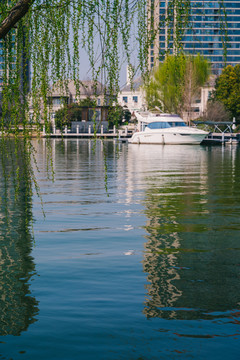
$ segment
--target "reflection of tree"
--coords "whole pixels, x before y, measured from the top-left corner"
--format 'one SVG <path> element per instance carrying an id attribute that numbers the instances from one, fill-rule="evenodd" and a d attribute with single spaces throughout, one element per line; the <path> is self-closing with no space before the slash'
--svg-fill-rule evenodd
<path id="1" fill-rule="evenodd" d="M 25 171 L 24 167 L 25 165 L 23 156 L 19 157 L 17 152 L 13 156 L 15 149 L 11 148 L 10 142 L 6 148 L 7 152 L 1 154 L 0 171 L 0 310 L 0 335 L 18 335 L 29 327 L 27 326 L 37 320 L 34 318 L 38 311 L 37 302 L 35 298 L 31 296 L 29 282 L 35 271 L 35 266 L 31 256 L 32 236 L 29 226 L 32 218 L 31 198 L 29 190 L 31 180 L 23 175 Z M 20 162 L 20 167 L 19 178 L 21 179 L 16 185 L 15 180 L 14 171 L 17 162 Z M 15 187 L 18 186 L 17 193 Z"/>
<path id="2" fill-rule="evenodd" d="M 157 178 L 154 179 L 154 186 L 147 192 L 146 201 L 146 214 L 149 219 L 146 228 L 148 233 L 143 265 L 144 271 L 148 274 L 147 297 L 145 304 L 144 312 L 147 317 L 156 317 L 182 319 L 204 319 L 219 317 L 217 313 L 239 308 L 240 291 L 239 287 L 240 265 L 240 249 L 239 245 L 240 225 L 239 221 L 240 205 L 240 195 L 238 187 L 240 157 L 239 150 L 233 160 L 231 153 L 226 151 L 224 159 L 220 149 L 209 153 L 209 159 L 203 174 L 190 175 L 191 171 L 182 172 L 173 176 L 167 176 L 165 183 L 161 181 L 160 186 L 156 186 Z"/>
<path id="3" fill-rule="evenodd" d="M 179 296 L 181 296 L 181 293 L 174 284 L 174 280 L 179 279 L 179 275 L 177 271 L 174 267 L 176 260 L 176 256 L 173 254 L 161 254 L 160 248 L 164 248 L 169 240 L 163 237 L 156 242 L 156 239 L 152 239 L 149 236 L 149 241 L 146 245 L 146 252 L 144 258 L 144 271 L 148 273 L 148 281 L 149 283 L 146 287 L 148 291 L 148 298 L 145 304 L 145 308 L 144 312 L 147 317 L 155 317 L 160 315 L 162 308 L 169 308 L 173 306 Z"/>

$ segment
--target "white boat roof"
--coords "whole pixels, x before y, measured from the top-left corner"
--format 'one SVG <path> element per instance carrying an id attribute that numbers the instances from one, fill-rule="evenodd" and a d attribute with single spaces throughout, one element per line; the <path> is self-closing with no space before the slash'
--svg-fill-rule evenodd
<path id="1" fill-rule="evenodd" d="M 147 112 L 136 112 L 135 114 L 137 118 L 137 120 L 145 123 L 158 122 L 174 121 L 175 122 L 184 122 L 182 118 L 179 116 L 175 114 L 171 114 L 161 113 L 154 114 Z"/>

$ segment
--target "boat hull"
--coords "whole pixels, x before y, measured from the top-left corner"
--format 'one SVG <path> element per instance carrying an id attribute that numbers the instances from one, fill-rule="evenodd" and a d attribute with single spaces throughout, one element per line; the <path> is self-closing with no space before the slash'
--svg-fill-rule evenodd
<path id="1" fill-rule="evenodd" d="M 196 145 L 200 144 L 207 134 L 206 132 L 183 133 L 170 133 L 162 132 L 154 133 L 139 132 L 139 133 L 134 133 L 131 139 L 129 139 L 129 143 L 136 144 L 160 144 L 165 145 L 176 144 L 190 144 L 188 145 L 196 144 Z"/>

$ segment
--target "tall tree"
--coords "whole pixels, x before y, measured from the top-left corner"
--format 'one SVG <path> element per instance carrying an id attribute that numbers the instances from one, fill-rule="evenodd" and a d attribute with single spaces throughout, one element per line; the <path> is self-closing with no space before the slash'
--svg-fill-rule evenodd
<path id="1" fill-rule="evenodd" d="M 216 80 L 215 90 L 213 93 L 213 99 L 220 101 L 224 104 L 226 110 L 230 112 L 232 117 L 236 117 L 239 121 L 240 117 L 240 65 L 238 64 L 234 66 L 234 67 L 230 65 L 225 68 L 220 76 Z"/>
<path id="2" fill-rule="evenodd" d="M 210 73 L 210 63 L 200 55 L 195 56 L 187 55 L 181 53 L 177 55 L 170 55 L 154 70 L 149 82 L 145 86 L 146 98 L 149 109 L 150 108 L 158 107 L 164 111 L 171 113 L 177 113 L 181 115 L 185 112 L 190 113 L 192 101 L 199 91 L 200 87 L 204 85 L 208 78 Z"/>
<path id="3" fill-rule="evenodd" d="M 196 56 L 187 56 L 185 62 L 184 76 L 183 87 L 183 108 L 187 115 L 187 121 L 190 122 L 191 118 L 191 112 L 192 104 L 200 92 L 200 88 L 205 84 L 209 77 L 210 73 L 210 63 L 199 54 Z"/>

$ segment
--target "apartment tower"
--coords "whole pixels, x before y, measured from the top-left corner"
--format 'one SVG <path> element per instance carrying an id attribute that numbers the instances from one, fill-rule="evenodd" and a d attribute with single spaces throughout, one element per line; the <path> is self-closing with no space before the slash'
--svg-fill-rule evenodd
<path id="1" fill-rule="evenodd" d="M 2 38 L 0 41 L 0 97 L 1 99 L 1 94 L 3 90 L 4 82 L 4 78 L 6 78 L 5 85 L 10 82 L 11 77 L 16 76 L 15 72 L 17 67 L 17 50 L 16 29 L 12 29 L 9 35 L 10 40 L 7 48 L 5 42 Z M 23 37 L 19 52 L 20 69 L 19 77 L 20 75 L 20 91 L 23 91 L 23 87 L 24 88 L 29 91 L 30 85 L 30 63 L 29 58 L 26 53 L 25 46 L 25 37 Z"/>
<path id="2" fill-rule="evenodd" d="M 240 62 L 240 0 L 227 1 L 219 0 L 203 1 L 189 0 L 190 6 L 184 9 L 184 4 L 180 5 L 183 14 L 188 14 L 187 24 L 184 24 L 183 16 L 177 15 L 176 7 L 181 2 L 169 1 L 149 0 L 149 5 L 151 16 L 150 27 L 155 30 L 157 35 L 152 42 L 149 54 L 149 63 L 151 68 L 160 61 L 162 61 L 167 53 L 174 53 L 180 46 L 185 53 L 192 54 L 200 53 L 212 63 L 212 72 L 217 75 L 220 74 L 223 67 L 230 64 L 234 66 Z M 179 28 L 184 30 L 179 32 L 177 19 L 181 19 L 182 23 Z M 179 38 L 178 46 L 176 45 L 176 34 L 178 34 Z"/>

